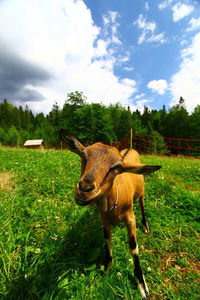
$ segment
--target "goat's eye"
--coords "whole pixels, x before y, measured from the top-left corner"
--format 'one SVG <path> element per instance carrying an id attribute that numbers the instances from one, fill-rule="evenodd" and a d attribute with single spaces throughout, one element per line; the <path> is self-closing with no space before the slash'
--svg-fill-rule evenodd
<path id="1" fill-rule="evenodd" d="M 119 163 L 114 165 L 110 168 L 110 171 L 117 170 L 115 171 L 120 171 L 122 168 L 122 164 Z"/>

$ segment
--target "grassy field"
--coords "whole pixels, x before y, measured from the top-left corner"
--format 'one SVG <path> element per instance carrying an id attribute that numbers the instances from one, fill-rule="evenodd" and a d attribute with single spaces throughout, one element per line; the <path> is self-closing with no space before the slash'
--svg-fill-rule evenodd
<path id="1" fill-rule="evenodd" d="M 95 208 L 80 207 L 75 204 L 73 196 L 73 189 L 79 177 L 79 159 L 72 153 L 65 151 L 34 151 L 0 148 L 0 295 L 0 299 L 41 299 L 45 300 L 54 299 L 96 299 L 100 300 L 111 299 L 141 299 L 133 277 L 133 267 L 131 257 L 128 253 L 127 233 L 123 226 L 116 226 L 113 233 L 113 248 L 114 262 L 109 276 L 104 276 L 103 267 L 97 266 L 100 259 L 103 255 L 103 242 L 100 223 Z M 136 201 L 135 210 L 137 218 L 137 232 L 140 251 L 140 259 L 151 294 L 151 299 L 200 299 L 199 278 L 199 260 L 200 256 L 198 236 L 200 224 L 200 190 L 199 186 L 200 174 L 200 160 L 193 159 L 147 156 L 142 156 L 142 162 L 149 164 L 160 164 L 164 167 L 146 178 L 146 210 L 151 233 L 147 235 L 142 230 L 139 206 Z"/>

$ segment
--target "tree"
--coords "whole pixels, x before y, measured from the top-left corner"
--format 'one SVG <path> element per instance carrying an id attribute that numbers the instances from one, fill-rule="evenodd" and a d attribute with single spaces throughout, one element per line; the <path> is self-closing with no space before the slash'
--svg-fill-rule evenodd
<path id="1" fill-rule="evenodd" d="M 191 124 L 190 127 L 190 138 L 193 139 L 200 139 L 200 105 L 198 105 L 194 110 L 190 117 L 189 116 L 190 124 Z"/>
<path id="2" fill-rule="evenodd" d="M 7 101 L 7 99 L 4 99 L 3 103 L 0 104 L 0 126 L 5 129 L 8 130 L 13 124 L 13 116 L 12 111 L 13 113 L 14 106 Z"/>
<path id="3" fill-rule="evenodd" d="M 90 144 L 94 142 L 101 141 L 107 143 L 111 141 L 120 141 L 129 133 L 131 128 L 142 133 L 146 133 L 152 135 L 179 138 L 185 138 L 200 139 L 200 105 L 196 107 L 193 113 L 190 116 L 185 106 L 185 100 L 181 96 L 178 104 L 174 106 L 167 112 L 165 106 L 160 110 L 151 110 L 146 106 L 142 115 L 138 109 L 134 113 L 118 104 L 107 107 L 100 103 L 86 104 L 86 98 L 82 92 L 76 91 L 68 94 L 63 108 L 60 108 L 56 101 L 47 117 L 42 113 L 36 114 L 35 117 L 27 105 L 24 110 L 21 106 L 19 108 L 15 107 L 5 99 L 0 105 L 0 143 L 11 145 L 23 144 L 26 139 L 43 139 L 49 147 L 55 147 L 60 145 L 60 141 L 58 132 L 60 128 L 65 128 L 73 135 L 77 136 L 84 144 Z M 190 147 L 197 149 L 199 147 L 195 141 Z M 161 150 L 155 145 L 156 151 Z M 164 142 L 160 148 L 165 148 Z M 187 147 L 186 143 L 184 146 Z"/>
<path id="4" fill-rule="evenodd" d="M 113 130 L 115 135 L 115 140 L 112 141 L 115 141 L 120 140 L 121 138 L 120 126 L 121 126 L 120 120 L 121 116 L 121 112 L 123 108 L 122 107 L 120 104 L 115 104 L 117 105 L 110 105 L 108 108 L 109 113 L 110 117 L 110 122 L 111 120 Z"/>
<path id="5" fill-rule="evenodd" d="M 2 127 L 0 127 L 0 145 L 3 145 L 5 143 L 6 139 L 6 133 Z"/>
<path id="6" fill-rule="evenodd" d="M 144 128 L 146 128 L 148 132 L 152 131 L 152 122 L 151 113 L 150 109 L 146 106 L 144 106 L 144 111 L 141 117 L 142 124 Z"/>
<path id="7" fill-rule="evenodd" d="M 164 135 L 165 137 L 182 138 L 188 138 L 189 136 L 190 127 L 189 120 L 189 115 L 185 107 L 185 103 L 183 98 L 181 96 L 179 103 L 171 108 L 168 113 L 166 117 L 165 124 Z"/>
<path id="8" fill-rule="evenodd" d="M 132 116 L 130 110 L 122 109 L 124 110 L 121 110 L 119 125 L 118 132 L 118 138 L 121 139 L 127 135 L 128 134 L 129 134 L 132 127 Z"/>
<path id="9" fill-rule="evenodd" d="M 8 131 L 7 135 L 6 136 L 6 145 L 14 146 L 18 146 L 19 144 L 19 139 L 20 139 L 18 130 L 13 126 L 11 126 Z"/>
<path id="10" fill-rule="evenodd" d="M 92 105 L 88 104 L 86 104 L 80 109 L 75 112 L 75 117 L 76 121 L 74 125 L 75 125 L 75 129 L 76 135 L 84 144 L 90 144 L 94 142 L 94 135 L 96 123 L 94 112 Z"/>
<path id="11" fill-rule="evenodd" d="M 68 93 L 67 98 L 65 103 L 73 106 L 78 107 L 76 108 L 84 106 L 86 103 L 87 98 L 86 97 L 82 92 L 76 91 L 74 92 Z"/>
<path id="12" fill-rule="evenodd" d="M 106 107 L 101 104 L 97 103 L 92 103 L 94 104 L 91 104 L 95 120 L 94 135 L 94 140 L 95 142 L 99 141 L 107 143 L 111 143 L 109 142 L 115 140 L 115 134 L 113 129 L 111 120 L 110 115 Z"/>
<path id="13" fill-rule="evenodd" d="M 59 125 L 61 116 L 61 112 L 59 107 L 57 103 L 56 101 L 55 105 L 54 103 L 51 111 L 48 116 L 50 123 L 56 127 L 56 129 Z"/>

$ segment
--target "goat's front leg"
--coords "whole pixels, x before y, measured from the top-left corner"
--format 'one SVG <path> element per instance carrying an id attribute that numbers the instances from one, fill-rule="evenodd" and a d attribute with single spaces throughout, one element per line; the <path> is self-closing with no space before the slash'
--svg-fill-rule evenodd
<path id="1" fill-rule="evenodd" d="M 103 233 L 105 245 L 105 272 L 108 273 L 112 264 L 112 256 L 111 239 L 111 234 L 112 236 L 111 229 L 111 225 L 103 225 Z"/>
<path id="2" fill-rule="evenodd" d="M 139 252 L 137 243 L 136 238 L 136 222 L 134 214 L 132 210 L 127 217 L 126 224 L 128 232 L 129 244 L 129 250 L 131 255 L 132 255 L 134 262 L 134 273 L 137 280 L 139 290 L 143 299 L 147 299 L 149 295 L 149 292 L 144 276 L 140 265 L 139 256 L 138 257 Z"/>

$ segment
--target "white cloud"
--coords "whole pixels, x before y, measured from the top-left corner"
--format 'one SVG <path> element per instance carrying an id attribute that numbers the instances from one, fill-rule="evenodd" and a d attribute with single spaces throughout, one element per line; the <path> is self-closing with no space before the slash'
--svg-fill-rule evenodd
<path id="1" fill-rule="evenodd" d="M 95 49 L 94 47 L 94 56 L 99 57 L 105 56 L 107 53 L 107 44 L 105 40 L 100 39 L 97 41 L 97 45 Z"/>
<path id="2" fill-rule="evenodd" d="M 114 11 L 109 11 L 103 16 L 104 26 L 104 34 L 106 38 L 107 38 L 110 43 L 118 44 L 122 44 L 119 37 L 118 30 L 119 24 L 117 20 L 120 16 L 118 12 Z"/>
<path id="3" fill-rule="evenodd" d="M 191 14 L 194 9 L 194 7 L 190 5 L 184 4 L 183 4 L 180 2 L 176 3 L 172 8 L 173 14 L 173 21 L 175 22 L 179 21 L 190 14 Z"/>
<path id="4" fill-rule="evenodd" d="M 183 46 L 187 45 L 188 41 L 186 40 L 182 40 L 181 42 L 180 40 L 180 45 Z"/>
<path id="5" fill-rule="evenodd" d="M 45 0 L 41 1 L 21 0 L 9 0 L 5 1 L 0 1 L 0 42 L 2 41 L 12 49 L 18 55 L 23 56 L 23 59 L 32 64 L 35 64 L 45 70 L 51 75 L 48 81 L 41 83 L 37 82 L 33 85 L 27 84 L 27 89 L 32 92 L 40 93 L 42 101 L 34 102 L 30 100 L 27 104 L 34 111 L 42 111 L 46 113 L 51 109 L 54 102 L 57 101 L 60 106 L 63 104 L 67 93 L 77 90 L 82 91 L 87 97 L 89 102 L 94 101 L 100 101 L 106 104 L 120 102 L 123 104 L 127 104 L 132 95 L 136 90 L 136 82 L 127 78 L 120 79 L 114 73 L 114 66 L 119 63 L 122 63 L 128 60 L 128 52 L 119 58 L 119 48 L 122 43 L 119 36 L 118 31 L 119 24 L 117 20 L 119 14 L 115 12 L 109 12 L 104 18 L 104 28 L 100 28 L 94 25 L 90 10 L 86 6 L 82 0 Z M 20 101 L 19 92 L 17 96 L 13 94 L 13 98 L 8 100 Z"/>
<path id="6" fill-rule="evenodd" d="M 174 0 L 166 0 L 162 2 L 158 5 L 158 6 L 160 10 L 162 10 L 168 7 L 173 1 Z"/>
<path id="7" fill-rule="evenodd" d="M 133 24 L 138 26 L 138 28 L 142 30 L 142 32 L 138 40 L 138 44 L 140 44 L 145 43 L 143 42 L 150 43 L 155 42 L 164 43 L 167 41 L 164 36 L 166 35 L 163 33 L 156 33 L 157 25 L 154 21 L 147 21 L 146 17 L 144 17 L 141 13 Z"/>
<path id="8" fill-rule="evenodd" d="M 142 98 L 146 97 L 145 96 L 145 94 L 143 93 L 141 94 L 139 94 L 134 97 L 136 100 Z"/>
<path id="9" fill-rule="evenodd" d="M 104 68 L 108 69 L 113 72 L 114 67 L 118 65 L 122 65 L 130 60 L 130 53 L 123 45 L 120 39 L 120 35 L 118 29 L 120 25 L 118 21 L 120 17 L 119 13 L 114 11 L 108 11 L 103 17 L 103 21 L 104 25 L 99 31 L 98 39 L 96 43 L 97 45 L 94 56 L 93 61 L 98 60 L 98 64 Z"/>
<path id="10" fill-rule="evenodd" d="M 149 4 L 148 2 L 145 2 L 145 10 L 148 11 L 150 9 Z"/>
<path id="11" fill-rule="evenodd" d="M 147 106 L 150 110 L 151 108 L 152 107 L 148 104 L 152 103 L 152 100 L 151 100 L 141 97 L 140 98 L 138 101 L 136 96 L 135 98 L 135 104 L 133 104 L 130 106 L 133 111 L 137 110 L 138 109 L 142 114 L 144 111 L 144 106 Z"/>
<path id="12" fill-rule="evenodd" d="M 156 23 L 154 22 L 148 22 L 145 17 L 141 14 L 140 14 L 137 19 L 134 23 L 134 24 L 139 25 L 137 26 L 141 29 L 145 29 L 147 31 L 154 32 L 156 28 Z"/>
<path id="13" fill-rule="evenodd" d="M 135 68 L 131 67 L 126 66 L 125 68 L 124 66 L 124 70 L 129 72 L 135 70 L 133 69 Z"/>
<path id="14" fill-rule="evenodd" d="M 194 36 L 190 47 L 184 49 L 181 53 L 182 62 L 181 63 L 178 72 L 172 76 L 170 86 L 172 96 L 172 100 L 170 105 L 174 105 L 177 104 L 181 95 L 185 99 L 187 108 L 190 113 L 200 102 L 200 72 L 199 74 L 200 66 L 200 32 Z"/>
<path id="15" fill-rule="evenodd" d="M 159 93 L 161 95 L 165 93 L 168 88 L 168 85 L 166 80 L 160 79 L 161 80 L 156 80 L 150 81 L 147 85 L 147 87 L 155 92 Z"/>
<path id="16" fill-rule="evenodd" d="M 192 18 L 189 23 L 190 27 L 187 28 L 187 31 L 191 31 L 195 30 L 200 29 L 200 17 L 198 18 Z"/>
<path id="17" fill-rule="evenodd" d="M 165 35 L 164 33 L 160 33 L 158 34 L 154 34 L 147 39 L 146 42 L 158 42 L 162 44 L 163 43 L 167 42 L 167 38 L 166 40 Z"/>

